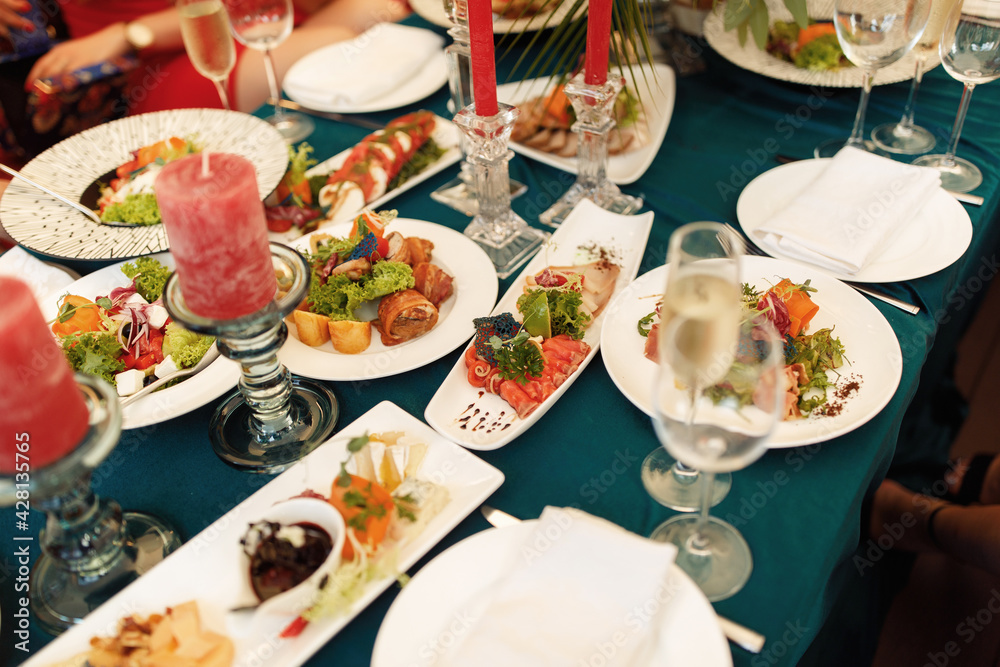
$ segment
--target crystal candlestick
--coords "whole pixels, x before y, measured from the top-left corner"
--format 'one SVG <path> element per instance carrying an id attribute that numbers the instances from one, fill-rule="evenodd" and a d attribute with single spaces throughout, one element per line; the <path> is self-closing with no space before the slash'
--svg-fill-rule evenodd
<path id="1" fill-rule="evenodd" d="M 469 140 L 470 151 L 468 159 L 472 165 L 479 204 L 478 212 L 464 232 L 482 247 L 495 266 L 499 277 L 507 278 L 540 247 L 548 235 L 531 227 L 510 208 L 508 163 L 513 154 L 508 148 L 509 137 L 519 110 L 509 105 L 500 103 L 498 114 L 486 117 L 476 115 L 473 105 L 467 106 L 456 115 L 455 121 Z"/>
<path id="2" fill-rule="evenodd" d="M 41 551 L 30 575 L 30 603 L 35 620 L 48 633 L 57 634 L 82 621 L 86 615 L 180 546 L 181 542 L 175 530 L 157 518 L 143 513 L 123 512 L 116 501 L 96 496 L 91 487 L 91 473 L 117 445 L 121 431 L 121 410 L 117 394 L 110 385 L 92 376 L 77 373 L 76 378 L 90 414 L 88 430 L 78 445 L 61 458 L 41 468 L 17 468 L 18 472 L 0 476 L 0 506 L 15 506 L 15 512 L 27 515 L 28 504 L 46 513 L 46 524 L 39 540 Z M 18 461 L 31 462 L 30 439 L 9 444 L 18 454 Z M 33 553 L 33 538 L 24 531 L 12 537 Z"/>
<path id="3" fill-rule="evenodd" d="M 238 390 L 226 397 L 213 416 L 210 428 L 210 436 L 215 453 L 230 465 L 249 472 L 272 473 L 285 469 L 324 442 L 332 432 L 338 418 L 338 404 L 332 392 L 321 383 L 293 376 L 277 358 L 277 353 L 287 337 L 287 327 L 283 318 L 294 310 L 307 296 L 310 279 L 310 269 L 304 258 L 294 250 L 281 244 L 271 243 L 272 260 L 278 277 L 279 292 L 277 297 L 255 313 L 229 320 L 212 319 L 196 315 L 186 306 L 176 273 L 168 280 L 164 293 L 164 303 L 171 317 L 189 330 L 216 336 L 221 354 L 240 363 L 242 373 Z"/>
<path id="4" fill-rule="evenodd" d="M 616 100 L 624 85 L 623 77 L 610 74 L 603 85 L 586 84 L 582 72 L 569 81 L 564 89 L 573 106 L 577 119 L 572 128 L 579 136 L 577 155 L 578 173 L 577 180 L 561 198 L 540 216 L 540 222 L 552 226 L 559 226 L 581 199 L 589 199 L 602 208 L 615 213 L 628 214 L 638 211 L 643 205 L 642 199 L 624 194 L 606 177 L 608 136 L 615 126 L 613 112 Z"/>
<path id="5" fill-rule="evenodd" d="M 448 31 L 454 42 L 446 48 L 449 73 L 448 81 L 451 94 L 449 108 L 454 113 L 472 103 L 473 99 L 472 87 L 470 38 L 468 23 L 468 0 L 444 0 L 445 11 L 453 24 Z M 475 216 L 479 205 L 476 195 L 474 169 L 467 156 L 461 161 L 459 175 L 431 193 L 431 197 L 436 201 L 470 216 Z M 509 181 L 510 196 L 513 198 L 521 195 L 527 190 L 527 186 L 515 181 Z M 459 145 L 464 155 L 468 156 L 471 149 L 464 133 L 460 138 Z"/>

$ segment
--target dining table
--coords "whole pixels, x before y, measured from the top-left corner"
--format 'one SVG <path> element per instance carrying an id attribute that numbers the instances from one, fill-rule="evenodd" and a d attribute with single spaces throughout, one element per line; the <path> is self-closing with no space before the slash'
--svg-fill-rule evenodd
<path id="1" fill-rule="evenodd" d="M 895 393 L 879 414 L 850 432 L 819 444 L 770 451 L 734 476 L 732 491 L 711 513 L 736 525 L 753 552 L 753 572 L 742 591 L 713 605 L 717 612 L 766 636 L 760 655 L 730 645 L 735 665 L 865 664 L 873 653 L 879 625 L 878 568 L 885 551 L 870 548 L 862 507 L 894 463 L 943 459 L 948 443 L 919 425 L 931 412 L 935 387 L 947 381 L 955 347 L 998 269 L 1000 190 L 1000 84 L 977 86 L 958 149 L 982 169 L 985 180 L 974 192 L 985 199 L 981 206 L 964 205 L 975 228 L 970 247 L 957 262 L 931 275 L 879 287 L 921 308 L 916 316 L 873 299 L 900 343 L 903 376 Z M 675 54 L 687 64 L 703 62 L 704 68 L 676 79 L 676 97 L 666 138 L 648 170 L 622 190 L 641 197 L 655 217 L 639 270 L 639 276 L 664 264 L 670 235 L 682 224 L 702 220 L 736 222 L 737 197 L 750 180 L 778 165 L 783 156 L 807 159 L 820 141 L 849 134 L 860 90 L 810 87 L 769 78 L 743 69 L 719 56 L 700 38 L 685 38 L 686 52 Z M 644 536 L 675 513 L 652 500 L 639 478 L 642 459 L 660 445 L 650 419 L 621 394 L 598 358 L 535 425 L 503 448 L 474 453 L 504 473 L 505 481 L 487 502 L 521 519 L 537 518 L 546 506 L 576 507 Z M 179 417 L 122 433 L 119 445 L 93 473 L 94 492 L 117 500 L 124 509 L 150 512 L 174 525 L 184 540 L 191 539 L 273 478 L 232 469 L 214 455 L 209 438 L 209 423 L 220 399 Z M 339 402 L 338 430 L 383 401 L 390 401 L 418 419 L 462 352 L 458 349 L 418 369 L 377 379 L 329 383 Z M 310 665 L 369 665 L 378 629 L 401 587 L 392 585 L 306 662 Z M 512 208 L 531 225 L 573 183 L 572 175 L 515 154 L 510 163 L 510 177 L 526 185 L 528 192 L 512 201 Z M 18 665 L 31 655 L 14 648 L 16 561 L 12 509 L 0 523 L 0 664 Z M 945 146 L 963 87 L 938 67 L 925 74 L 915 120 L 933 131 Z M 403 217 L 429 221 L 462 231 L 470 218 L 431 199 L 430 193 L 456 175 L 457 165 L 423 182 L 387 203 Z M 352 124 L 317 118 L 315 131 L 307 140 L 320 160 L 353 146 L 370 131 Z M 866 126 L 899 119 L 910 82 L 875 87 Z M 450 546 L 491 527 L 479 512 L 472 512 L 406 574 L 413 575 Z M 365 115 L 382 123 L 414 109 L 428 109 L 448 118 L 449 91 L 444 87 L 414 105 Z M 524 46 L 505 35 L 497 49 L 499 82 L 510 79 L 516 57 Z M 29 647 L 35 653 L 54 638 L 32 623 Z M 412 15 L 405 23 L 445 34 L 445 30 Z M 42 513 L 31 512 L 31 531 L 39 533 L 45 525 Z M 511 278 L 499 281 L 501 294 L 513 283 Z M 83 272 L 97 266 L 75 264 Z M 482 303 L 484 315 L 495 305 Z"/>

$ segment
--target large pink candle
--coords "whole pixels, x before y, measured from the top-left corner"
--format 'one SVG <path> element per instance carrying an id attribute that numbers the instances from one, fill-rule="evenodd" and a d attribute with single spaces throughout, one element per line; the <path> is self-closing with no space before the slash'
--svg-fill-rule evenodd
<path id="1" fill-rule="evenodd" d="M 588 17 L 585 68 L 585 83 L 589 85 L 603 85 L 606 81 L 608 69 L 609 48 L 611 28 L 612 0 L 590 0 L 588 8 Z"/>
<path id="2" fill-rule="evenodd" d="M 0 379 L 0 474 L 29 471 L 29 476 L 42 467 L 63 457 L 79 444 L 89 428 L 89 412 L 72 370 L 45 321 L 29 287 L 23 281 L 0 275 Z"/>
<path id="3" fill-rule="evenodd" d="M 265 213 L 259 196 L 254 167 L 250 162 L 237 155 L 212 153 L 209 158 L 208 170 L 203 169 L 203 155 L 193 155 L 166 165 L 158 176 L 155 185 L 156 196 L 176 266 L 180 288 L 187 306 L 195 314 L 213 319 L 228 320 L 256 312 L 274 298 L 277 288 L 268 241 Z"/>
<path id="4" fill-rule="evenodd" d="M 493 34 L 492 9 L 491 0 L 468 0 L 468 19 L 469 23 L 472 77 L 475 111 L 477 115 L 486 117 L 496 115 L 498 111 Z"/>

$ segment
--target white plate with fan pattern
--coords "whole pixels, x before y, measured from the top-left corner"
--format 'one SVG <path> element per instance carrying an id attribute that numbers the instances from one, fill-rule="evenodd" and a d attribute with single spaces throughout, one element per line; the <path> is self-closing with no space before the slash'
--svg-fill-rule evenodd
<path id="1" fill-rule="evenodd" d="M 72 136 L 50 148 L 29 162 L 22 171 L 25 175 L 76 202 L 94 180 L 132 159 L 132 152 L 172 136 L 195 140 L 205 151 L 239 154 L 254 163 L 261 198 L 266 197 L 279 183 L 287 168 L 289 149 L 280 134 L 268 122 L 246 114 L 216 109 L 181 109 L 132 116 L 98 126 Z M 168 250 L 168 241 L 163 225 L 124 227 L 97 225 L 81 213 L 16 179 L 7 188 L 0 200 L 0 217 L 7 232 L 26 248 L 49 257 L 88 260 L 121 260 Z"/>

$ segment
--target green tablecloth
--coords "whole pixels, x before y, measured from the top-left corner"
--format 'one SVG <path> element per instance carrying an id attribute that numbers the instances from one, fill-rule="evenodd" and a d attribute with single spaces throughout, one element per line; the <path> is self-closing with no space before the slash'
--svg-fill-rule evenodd
<path id="1" fill-rule="evenodd" d="M 903 355 L 902 382 L 894 398 L 878 416 L 852 433 L 821 445 L 771 452 L 734 478 L 733 490 L 712 512 L 739 525 L 756 559 L 754 573 L 742 593 L 715 605 L 719 612 L 762 632 L 769 638 L 761 657 L 733 649 L 737 666 L 833 662 L 832 646 L 855 652 L 861 665 L 871 636 L 869 599 L 851 597 L 870 582 L 871 568 L 860 573 L 852 558 L 859 543 L 862 500 L 885 474 L 896 451 L 905 456 L 919 445 L 897 438 L 925 366 L 925 383 L 937 383 L 953 342 L 996 270 L 998 183 L 1000 86 L 984 86 L 975 93 L 959 151 L 984 169 L 984 207 L 968 209 L 975 228 L 973 244 L 963 258 L 948 269 L 888 289 L 923 306 L 923 312 L 915 317 L 874 301 L 898 335 Z M 639 181 L 623 189 L 642 196 L 656 217 L 639 273 L 662 265 L 670 233 L 683 223 L 702 219 L 734 221 L 738 192 L 756 175 L 775 166 L 775 153 L 805 158 L 821 140 L 849 133 L 859 91 L 810 89 L 761 77 L 726 62 L 702 44 L 709 67 L 703 74 L 678 79 L 676 102 L 668 133 L 655 162 Z M 521 517 L 536 517 L 545 505 L 576 505 L 643 535 L 672 514 L 648 497 L 639 479 L 640 460 L 658 444 L 649 420 L 617 391 L 600 361 L 593 362 L 562 399 L 530 431 L 506 447 L 480 456 L 503 471 L 507 480 L 488 502 Z M 242 474 L 224 465 L 213 454 L 206 434 L 214 403 L 175 420 L 123 434 L 120 445 L 93 476 L 97 492 L 117 499 L 124 508 L 152 512 L 176 525 L 185 539 L 190 538 L 268 481 L 268 477 Z M 382 380 L 332 384 L 341 406 L 340 425 L 348 424 L 382 400 L 391 400 L 419 419 L 434 392 L 458 357 L 457 350 L 425 368 Z M 317 654 L 309 664 L 367 665 L 380 622 L 398 591 L 395 586 L 381 596 Z M 921 92 L 917 120 L 946 140 L 962 88 L 939 68 L 927 75 Z M 515 156 L 510 176 L 529 185 L 529 192 L 512 207 L 531 222 L 568 183 L 563 173 Z M 429 199 L 429 193 L 455 175 L 454 167 L 391 201 L 401 216 L 429 220 L 461 230 L 469 219 Z M 0 523 L 4 557 L 0 562 L 3 663 L 16 665 L 27 657 L 11 649 L 14 601 L 13 516 L 9 509 Z M 319 120 L 310 141 L 321 159 L 354 145 L 366 132 L 352 126 Z M 872 97 L 867 126 L 899 118 L 909 83 L 876 88 Z M 489 526 L 476 512 L 440 543 L 410 574 L 444 549 Z M 447 92 L 442 90 L 418 105 L 446 116 Z M 52 638 L 33 627 L 30 647 L 36 651 Z M 836 642 L 823 633 L 832 609 L 836 612 Z M 33 531 L 43 528 L 43 516 L 33 515 Z M 409 109 L 380 114 L 385 121 Z M 936 336 L 950 342 L 934 348 Z"/>

